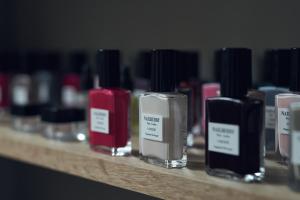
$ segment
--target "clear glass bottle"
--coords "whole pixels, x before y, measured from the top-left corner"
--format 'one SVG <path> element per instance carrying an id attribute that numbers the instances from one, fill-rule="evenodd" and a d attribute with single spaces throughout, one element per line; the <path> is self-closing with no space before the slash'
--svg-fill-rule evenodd
<path id="1" fill-rule="evenodd" d="M 241 180 L 246 182 L 261 181 L 264 177 L 263 148 L 263 101 L 247 96 L 248 90 L 251 86 L 251 50 L 244 48 L 223 48 L 220 52 L 220 63 L 222 68 L 221 73 L 221 97 L 208 98 L 206 102 L 206 129 L 205 148 L 206 152 L 205 159 L 206 171 L 209 175 L 218 176 L 225 178 L 237 180 Z"/>
<path id="2" fill-rule="evenodd" d="M 200 103 L 199 105 L 200 100 L 199 91 L 200 83 L 198 79 L 199 65 L 199 59 L 198 52 L 189 50 L 187 51 L 181 51 L 178 53 L 177 76 L 177 91 L 182 94 L 186 94 L 188 101 L 188 125 L 187 146 L 190 147 L 194 146 L 195 142 L 195 138 L 200 135 L 200 119 L 199 121 L 200 116 L 198 110 L 200 110 Z"/>
<path id="3" fill-rule="evenodd" d="M 50 107 L 44 109 L 41 117 L 43 125 L 42 134 L 44 137 L 51 139 L 63 141 L 85 141 L 87 137 L 86 133 L 85 118 L 85 113 L 83 109 L 71 108 L 54 107 Z"/>
<path id="4" fill-rule="evenodd" d="M 265 74 L 266 82 L 271 82 L 272 84 L 262 86 L 257 89 L 265 94 L 265 136 L 265 149 L 268 156 L 276 155 L 278 148 L 278 138 L 275 134 L 275 127 L 276 117 L 275 110 L 276 112 L 275 105 L 275 96 L 281 93 L 288 92 L 288 89 L 290 77 L 289 71 L 290 65 L 290 50 L 286 49 L 273 49 L 265 51 L 265 71 L 269 74 Z"/>
<path id="5" fill-rule="evenodd" d="M 140 96 L 139 103 L 139 119 L 140 128 L 139 147 L 140 158 L 149 163 L 169 168 L 181 168 L 186 166 L 187 161 L 186 148 L 187 126 L 187 99 L 186 95 L 175 92 L 176 77 L 176 51 L 172 50 L 152 50 L 152 66 L 151 89 L 150 91 Z"/>
<path id="6" fill-rule="evenodd" d="M 290 145 L 289 150 L 290 154 L 289 165 L 289 173 L 290 187 L 295 190 L 300 191 L 300 122 L 300 102 L 296 102 L 298 103 L 291 103 L 290 108 L 290 118 L 291 116 L 290 123 Z"/>
<path id="7" fill-rule="evenodd" d="M 18 131 L 24 132 L 35 133 L 40 130 L 41 126 L 40 125 L 40 118 L 41 106 L 39 105 L 25 105 L 21 106 L 17 105 L 12 105 L 11 108 L 10 112 L 12 117 L 11 120 L 12 128 Z"/>
<path id="8" fill-rule="evenodd" d="M 291 66 L 289 74 L 290 74 L 290 93 L 285 93 L 279 94 L 275 96 L 276 112 L 276 136 L 278 137 L 278 141 L 279 151 L 282 158 L 282 164 L 288 164 L 289 153 L 289 149 L 290 143 L 289 145 L 290 119 L 290 115 L 289 108 L 290 104 L 296 102 L 300 102 L 300 71 L 300 49 L 295 48 L 291 50 Z"/>

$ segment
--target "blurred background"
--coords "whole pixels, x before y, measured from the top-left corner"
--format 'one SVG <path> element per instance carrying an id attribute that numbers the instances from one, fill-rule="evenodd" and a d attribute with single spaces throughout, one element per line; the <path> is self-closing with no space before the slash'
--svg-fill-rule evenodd
<path id="1" fill-rule="evenodd" d="M 263 57 L 265 49 L 274 48 L 281 48 L 300 47 L 300 29 L 299 24 L 300 14 L 299 10 L 300 1 L 294 0 L 283 1 L 279 0 L 248 0 L 244 1 L 232 0 L 223 1 L 217 0 L 153 0 L 149 1 L 133 0 L 84 0 L 0 0 L 0 50 L 25 52 L 38 49 L 58 51 L 65 55 L 74 50 L 86 50 L 89 54 L 90 63 L 94 63 L 96 48 L 117 48 L 123 51 L 123 64 L 131 67 L 134 65 L 137 53 L 140 49 L 155 48 L 191 49 L 198 51 L 200 55 L 198 76 L 201 80 L 210 81 L 215 81 L 214 54 L 215 50 L 222 47 L 247 47 L 253 49 L 253 77 L 256 82 L 261 81 L 263 74 Z M 131 199 L 150 199 L 150 197 L 62 174 L 1 158 L 0 163 L 0 186 L 4 199 L 53 199 L 56 191 L 59 195 L 54 199 L 115 199 L 121 195 Z M 67 63 L 66 55 L 63 63 Z"/>

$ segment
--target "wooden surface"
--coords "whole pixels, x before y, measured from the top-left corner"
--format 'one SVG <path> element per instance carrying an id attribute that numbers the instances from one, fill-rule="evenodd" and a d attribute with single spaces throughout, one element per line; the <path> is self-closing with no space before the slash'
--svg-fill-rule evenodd
<path id="1" fill-rule="evenodd" d="M 247 184 L 208 176 L 204 171 L 203 155 L 203 151 L 195 149 L 190 150 L 188 168 L 182 169 L 166 169 L 147 164 L 141 161 L 135 156 L 127 157 L 113 157 L 93 152 L 89 148 L 88 144 L 84 143 L 66 143 L 47 140 L 37 134 L 28 134 L 20 132 L 15 132 L 5 125 L 0 126 L 0 156 L 6 157 L 73 175 L 142 193 L 160 198 L 169 199 L 223 199 L 221 200 L 231 199 L 291 199 L 300 200 L 300 193 L 296 193 L 290 190 L 287 186 L 287 168 L 272 161 L 266 161 L 266 166 L 267 174 L 264 183 L 254 184 Z M 133 146 L 137 146 L 136 141 Z"/>

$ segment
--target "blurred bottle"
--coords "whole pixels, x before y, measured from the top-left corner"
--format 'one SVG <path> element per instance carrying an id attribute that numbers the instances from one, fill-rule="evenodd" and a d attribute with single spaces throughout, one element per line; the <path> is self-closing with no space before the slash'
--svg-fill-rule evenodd
<path id="1" fill-rule="evenodd" d="M 132 135 L 136 135 L 137 136 L 139 132 L 139 96 L 145 92 L 149 90 L 150 86 L 151 64 L 151 54 L 150 50 L 143 50 L 138 53 L 136 61 L 135 72 L 135 76 L 132 82 L 134 86 L 131 86 L 130 79 L 129 81 L 131 75 L 130 72 L 128 72 L 124 71 L 123 76 L 124 74 L 123 87 L 125 86 L 127 90 L 131 87 L 133 87 L 131 95 L 130 115 L 131 119 L 131 131 Z M 124 78 L 126 74 L 127 78 Z"/>
<path id="2" fill-rule="evenodd" d="M 265 112 L 264 116 L 265 116 L 264 122 L 265 142 L 265 150 L 267 155 L 275 155 L 278 148 L 278 139 L 275 133 L 275 123 L 276 119 L 275 106 L 275 96 L 281 93 L 288 92 L 288 88 L 290 77 L 290 50 L 286 49 L 273 49 L 265 51 L 265 73 L 268 72 L 268 75 L 265 74 L 263 82 L 264 82 L 264 85 L 259 87 L 258 90 L 264 93 L 265 97 L 264 101 L 265 103 Z"/>
<path id="3" fill-rule="evenodd" d="M 38 98 L 38 85 L 34 79 L 33 79 L 32 75 L 35 71 L 35 61 L 36 63 L 34 52 L 30 52 L 26 54 L 26 58 L 19 57 L 23 60 L 20 62 L 20 66 L 17 67 L 11 83 L 11 98 L 12 104 L 19 106 L 23 106 L 37 104 L 39 103 Z"/>
<path id="4" fill-rule="evenodd" d="M 4 121 L 7 117 L 9 104 L 9 87 L 10 79 L 9 68 L 14 66 L 11 66 L 11 63 L 12 65 L 11 59 L 14 59 L 13 54 L 6 52 L 1 52 L 0 55 L 0 121 Z"/>
<path id="5" fill-rule="evenodd" d="M 82 51 L 75 51 L 70 54 L 68 66 L 65 68 L 63 77 L 62 86 L 62 105 L 66 106 L 67 107 L 74 107 L 78 106 L 78 94 L 80 90 L 80 74 L 82 71 L 83 67 L 87 64 L 88 64 L 88 58 L 86 52 Z"/>
<path id="6" fill-rule="evenodd" d="M 59 93 L 60 89 L 57 84 L 59 80 L 59 76 L 58 72 L 61 64 L 61 55 L 57 52 L 39 52 L 32 56 L 35 57 L 36 62 L 35 65 L 36 70 L 35 71 L 33 77 L 38 86 L 37 94 L 39 103 L 44 104 L 55 104 L 59 98 Z"/>

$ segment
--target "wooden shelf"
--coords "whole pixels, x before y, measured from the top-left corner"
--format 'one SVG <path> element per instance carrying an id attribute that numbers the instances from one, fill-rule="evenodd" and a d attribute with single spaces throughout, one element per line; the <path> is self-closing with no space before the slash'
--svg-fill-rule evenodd
<path id="1" fill-rule="evenodd" d="M 39 166 L 107 184 L 160 198 L 175 199 L 242 199 L 295 199 L 300 200 L 300 193 L 296 193 L 290 190 L 287 186 L 287 167 L 278 164 L 273 161 L 266 160 L 266 168 L 267 172 L 265 182 L 257 184 L 248 184 L 211 177 L 204 172 L 203 150 L 191 149 L 188 156 L 190 160 L 187 168 L 183 169 L 166 169 L 147 164 L 141 161 L 135 156 L 127 157 L 113 157 L 93 152 L 89 148 L 88 144 L 84 143 L 66 143 L 48 140 L 36 134 L 29 134 L 13 131 L 5 124 L 0 127 L 0 156 L 6 157 Z M 134 139 L 134 146 L 137 145 Z"/>

